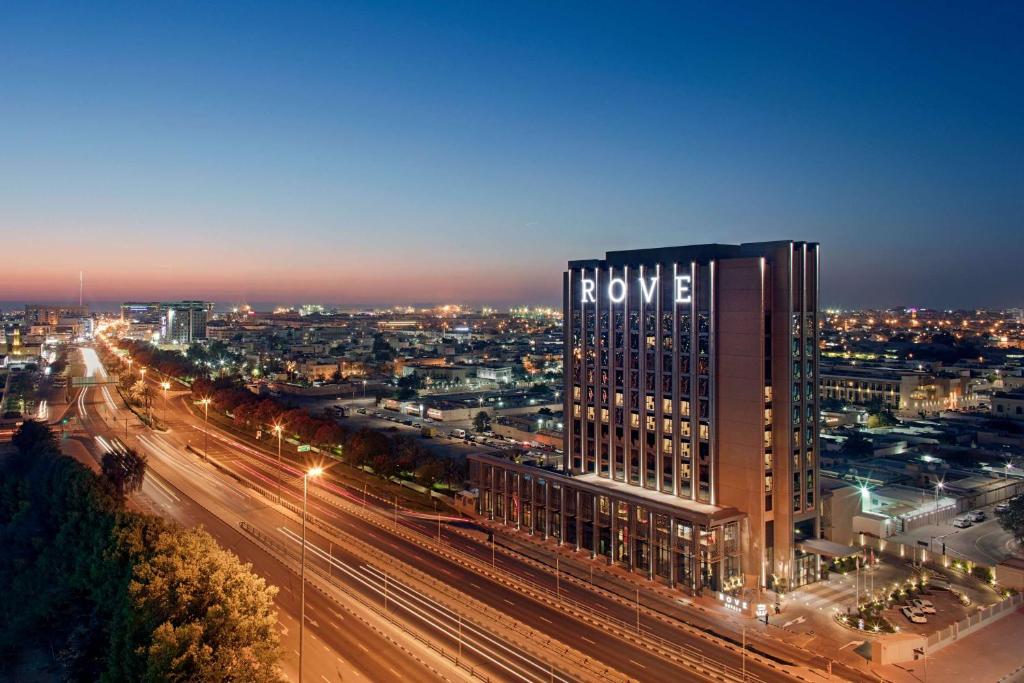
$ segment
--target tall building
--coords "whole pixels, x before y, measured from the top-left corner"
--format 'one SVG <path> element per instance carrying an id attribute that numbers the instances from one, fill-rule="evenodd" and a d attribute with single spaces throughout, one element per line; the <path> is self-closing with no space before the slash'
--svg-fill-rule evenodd
<path id="1" fill-rule="evenodd" d="M 130 323 L 155 324 L 159 322 L 163 312 L 161 302 L 126 302 L 121 304 L 120 309 L 122 321 Z"/>
<path id="2" fill-rule="evenodd" d="M 472 480 L 479 491 L 478 511 L 481 515 L 564 544 L 689 591 L 795 587 L 818 579 L 820 571 L 818 509 L 818 244 L 782 241 L 733 245 L 706 245 L 606 253 L 604 260 L 571 261 L 564 275 L 564 451 L 561 471 L 534 468 L 489 455 L 470 456 Z"/>
<path id="3" fill-rule="evenodd" d="M 88 307 L 83 305 L 38 305 L 26 304 L 24 317 L 26 326 L 43 326 L 54 327 L 61 324 L 61 320 L 70 319 L 76 320 L 88 317 Z"/>
<path id="4" fill-rule="evenodd" d="M 186 344 L 206 338 L 206 327 L 213 309 L 213 303 L 198 301 L 182 301 L 178 302 L 164 302 L 160 304 L 161 316 L 160 320 L 161 328 L 160 336 L 162 341 Z"/>

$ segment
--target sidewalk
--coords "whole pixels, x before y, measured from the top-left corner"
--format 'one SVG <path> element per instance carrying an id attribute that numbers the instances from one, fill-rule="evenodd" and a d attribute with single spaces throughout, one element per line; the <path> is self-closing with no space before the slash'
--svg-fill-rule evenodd
<path id="1" fill-rule="evenodd" d="M 642 606 L 655 611 L 660 621 L 670 624 L 681 622 L 714 635 L 739 647 L 744 631 L 749 651 L 779 662 L 798 662 L 797 666 L 786 668 L 822 676 L 830 660 L 854 669 L 871 680 L 878 680 L 878 674 L 872 671 L 864 658 L 855 652 L 851 642 L 859 644 L 864 639 L 823 638 L 814 632 L 799 632 L 781 627 L 785 622 L 794 619 L 800 621 L 800 615 L 784 609 L 782 616 L 771 614 L 767 626 L 761 621 L 740 615 L 727 609 L 712 596 L 694 597 L 616 565 L 610 565 L 600 559 L 591 561 L 585 552 L 578 553 L 565 546 L 558 547 L 553 541 L 541 541 L 509 532 L 503 526 L 478 522 L 497 531 L 498 545 L 553 569 L 552 554 L 558 553 L 562 575 L 574 577 L 580 582 L 615 594 L 624 600 L 633 601 L 638 587 Z M 803 656 L 795 660 L 791 647 L 799 648 Z M 836 630 L 844 630 L 836 623 Z"/>
<path id="2" fill-rule="evenodd" d="M 996 623 L 959 640 L 922 660 L 881 667 L 878 671 L 888 680 L 898 683 L 959 683 L 978 681 L 995 683 L 1001 681 L 1024 681 L 1024 657 L 1019 649 L 1024 638 L 1024 607 Z"/>

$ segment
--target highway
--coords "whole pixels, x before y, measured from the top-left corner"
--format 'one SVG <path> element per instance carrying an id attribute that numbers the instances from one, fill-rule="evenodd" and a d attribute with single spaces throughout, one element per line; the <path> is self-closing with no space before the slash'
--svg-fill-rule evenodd
<path id="1" fill-rule="evenodd" d="M 150 457 L 150 472 L 143 491 L 160 513 L 186 524 L 202 523 L 212 530 L 225 526 L 232 531 L 222 530 L 230 544 L 239 542 L 233 523 L 225 525 L 224 520 L 249 523 L 272 538 L 277 534 L 276 542 L 293 541 L 301 528 L 295 517 L 289 517 L 261 497 L 246 490 L 211 466 L 224 461 L 251 478 L 259 474 L 254 468 L 246 468 L 227 446 L 211 448 L 210 463 L 205 463 L 199 453 L 186 450 L 188 442 L 196 443 L 193 426 L 176 421 L 174 409 L 166 421 L 171 430 L 165 435 L 142 428 L 127 409 L 121 408 L 107 386 L 81 390 L 74 401 L 84 430 L 93 436 L 91 447 L 97 455 L 124 440 Z M 579 676 L 559 670 L 559 657 L 566 648 L 552 646 L 545 663 L 536 657 L 531 642 L 527 648 L 493 636 L 499 629 L 485 624 L 486 629 L 467 622 L 436 601 L 424 605 L 424 593 L 401 582 L 394 582 L 388 608 L 399 611 L 421 638 L 426 637 L 452 652 L 462 649 L 461 661 L 487 677 L 502 680 L 574 680 Z M 348 574 L 347 586 L 355 588 L 362 599 L 377 600 L 382 589 L 379 576 L 357 556 L 310 531 L 307 562 L 335 578 Z M 409 660 L 408 654 L 388 655 L 385 647 L 371 646 L 358 660 L 364 673 L 380 681 L 381 662 L 372 660 L 370 653 L 382 653 L 392 669 Z M 336 619 L 321 620 L 310 632 L 323 640 L 334 654 L 358 651 L 332 642 Z M 254 562 L 257 571 L 274 583 L 279 582 L 266 574 L 267 557 L 261 558 L 259 552 L 251 549 L 244 559 Z M 90 348 L 82 350 L 89 373 L 102 378 L 104 373 Z M 299 504 L 298 478 L 284 482 L 292 504 Z M 591 667 L 600 674 L 589 678 L 626 680 L 620 673 Z M 181 499 L 186 497 L 194 503 L 191 517 L 181 514 Z M 407 680 L 427 680 L 421 672 L 403 671 L 399 678 Z M 357 643 L 372 645 L 374 638 L 355 637 Z M 307 622 L 319 610 L 316 605 L 307 609 Z M 310 513 L 316 514 L 317 500 L 311 500 Z M 291 576 L 281 586 L 295 584 Z M 210 521 L 211 514 L 221 522 L 217 525 Z M 307 601 L 314 594 L 307 589 Z"/>
<path id="2" fill-rule="evenodd" d="M 753 649 L 744 659 L 740 647 L 716 640 L 697 629 L 686 629 L 644 608 L 642 612 L 642 637 L 623 632 L 621 624 L 636 624 L 636 605 L 563 577 L 559 583 L 549 569 L 504 552 L 495 552 L 490 573 L 424 545 L 423 537 L 437 537 L 437 518 L 398 510 L 399 529 L 393 529 L 393 510 L 378 509 L 371 498 L 363 510 L 362 491 L 343 487 L 343 477 L 333 476 L 314 485 L 320 492 L 310 500 L 310 513 L 372 547 L 422 571 L 434 579 L 471 592 L 474 597 L 536 629 L 556 641 L 581 648 L 608 667 L 637 680 L 662 679 L 701 680 L 704 674 L 681 663 L 676 656 L 661 656 L 649 645 L 651 640 L 669 644 L 673 650 L 695 652 L 703 666 L 739 672 L 745 664 L 750 679 L 787 680 L 785 664 L 793 664 L 792 670 L 800 669 L 801 660 L 761 660 Z M 282 470 L 277 467 L 275 447 L 222 430 L 210 420 L 209 457 L 243 478 L 257 482 L 275 494 L 279 486 L 283 499 L 295 506 L 301 499 L 299 469 L 293 449 L 285 449 Z M 166 408 L 170 432 L 200 448 L 206 441 L 201 413 L 192 413 L 191 397 L 186 391 L 174 391 Z M 492 563 L 492 549 L 476 540 L 453 532 L 442 524 L 442 547 L 462 552 L 479 562 Z M 590 621 L 568 611 L 556 600 L 543 595 L 525 599 L 521 586 L 508 583 L 509 576 L 555 593 L 557 583 L 563 599 L 592 606 Z M 391 518 L 392 526 L 382 526 L 383 520 Z"/>
<path id="3" fill-rule="evenodd" d="M 258 496 L 239 490 L 208 469 L 185 458 L 166 458 L 162 449 L 154 447 L 159 437 L 144 427 L 127 409 L 119 407 L 109 386 L 79 389 L 69 412 L 79 417 L 84 434 L 75 437 L 97 461 L 106 449 L 124 441 L 125 415 L 128 420 L 129 444 L 149 456 L 149 466 L 142 490 L 134 502 L 144 510 L 173 520 L 187 527 L 203 526 L 221 545 L 232 550 L 270 584 L 279 587 L 280 591 L 275 601 L 278 608 L 283 652 L 282 668 L 291 680 L 297 680 L 298 648 L 299 582 L 295 573 L 211 509 L 220 509 L 241 517 L 249 517 L 274 512 Z M 422 665 L 320 591 L 306 590 L 307 639 L 305 653 L 305 680 L 336 681 L 364 679 L 370 681 L 461 680 L 437 657 L 433 663 L 439 674 Z"/>

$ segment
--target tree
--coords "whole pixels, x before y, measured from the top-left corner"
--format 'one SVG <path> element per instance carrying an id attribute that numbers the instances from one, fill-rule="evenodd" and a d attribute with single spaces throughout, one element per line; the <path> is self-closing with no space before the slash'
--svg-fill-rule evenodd
<path id="1" fill-rule="evenodd" d="M 138 680 L 151 681 L 182 680 L 226 681 L 242 680 L 260 683 L 281 680 L 277 665 L 279 642 L 273 599 L 277 591 L 251 572 L 251 565 L 241 563 L 235 555 L 219 547 L 204 530 L 172 528 L 159 535 L 146 559 L 135 566 L 129 589 L 132 609 L 136 612 L 143 633 L 149 633 L 148 644 L 142 651 Z"/>
<path id="2" fill-rule="evenodd" d="M 52 431 L 45 423 L 34 420 L 27 420 L 18 427 L 11 440 L 12 444 L 23 454 L 28 454 L 39 451 L 50 450 L 59 450 L 56 438 Z"/>
<path id="3" fill-rule="evenodd" d="M 899 424 L 899 421 L 891 411 L 887 409 L 883 409 L 878 412 L 870 414 L 867 421 L 867 426 L 870 428 L 891 427 Z"/>
<path id="4" fill-rule="evenodd" d="M 859 431 L 853 431 L 847 437 L 842 446 L 841 451 L 847 455 L 863 456 L 873 452 L 873 442 L 865 436 Z"/>
<path id="5" fill-rule="evenodd" d="M 145 476 L 147 461 L 146 456 L 138 454 L 135 450 L 128 448 L 105 452 L 101 460 L 101 470 L 104 476 L 112 485 L 119 498 L 121 498 L 142 488 Z"/>
<path id="6" fill-rule="evenodd" d="M 999 522 L 1003 529 L 1012 534 L 1018 543 L 1024 543 L 1024 496 L 1019 496 L 1011 500 L 1007 509 L 996 513 Z"/>
<path id="7" fill-rule="evenodd" d="M 491 420 L 489 414 L 485 411 L 481 410 L 476 415 L 473 420 L 474 429 L 478 432 L 484 432 L 489 429 Z"/>

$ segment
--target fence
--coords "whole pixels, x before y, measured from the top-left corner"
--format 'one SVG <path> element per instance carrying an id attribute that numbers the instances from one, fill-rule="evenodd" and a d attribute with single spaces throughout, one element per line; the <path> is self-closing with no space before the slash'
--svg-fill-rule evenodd
<path id="1" fill-rule="evenodd" d="M 942 553 L 941 548 L 937 553 L 934 546 L 941 546 L 941 541 L 930 540 L 927 545 L 915 544 L 906 544 L 892 541 L 863 533 L 858 533 L 856 537 L 857 543 L 860 547 L 873 549 L 880 553 L 898 557 L 919 565 L 930 564 L 936 567 L 949 568 L 954 561 L 967 559 L 952 549 L 948 549 L 947 554 Z M 970 567 L 980 567 L 992 569 L 987 565 L 970 561 Z"/>
<path id="2" fill-rule="evenodd" d="M 1000 602 L 979 610 L 974 614 L 965 618 L 929 635 L 927 642 L 927 650 L 930 654 L 973 632 L 986 625 L 991 621 L 1001 618 L 1012 612 L 1024 602 L 1024 594 L 1016 594 Z"/>

